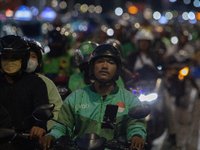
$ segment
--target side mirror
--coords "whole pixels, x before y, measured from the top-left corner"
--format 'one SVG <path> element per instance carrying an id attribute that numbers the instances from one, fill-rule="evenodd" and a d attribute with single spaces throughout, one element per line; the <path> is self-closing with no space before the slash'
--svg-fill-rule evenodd
<path id="1" fill-rule="evenodd" d="M 54 116 L 52 112 L 53 108 L 54 110 L 55 104 L 51 103 L 53 104 L 46 104 L 39 107 L 35 110 L 33 111 L 32 115 L 36 120 L 43 121 L 47 121 L 53 118 Z"/>
<path id="2" fill-rule="evenodd" d="M 138 119 L 145 118 L 147 115 L 148 117 L 148 113 L 149 114 L 151 110 L 149 105 L 144 105 L 142 106 L 137 106 L 131 109 L 128 114 L 131 118 Z"/>

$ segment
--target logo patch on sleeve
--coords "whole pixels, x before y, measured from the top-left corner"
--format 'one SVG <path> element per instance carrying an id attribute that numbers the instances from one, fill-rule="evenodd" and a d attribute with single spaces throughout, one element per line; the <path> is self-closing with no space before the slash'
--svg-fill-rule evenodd
<path id="1" fill-rule="evenodd" d="M 125 104 L 122 102 L 118 102 L 116 105 L 120 106 L 118 108 L 118 112 L 120 112 L 120 113 L 124 111 L 125 109 Z"/>

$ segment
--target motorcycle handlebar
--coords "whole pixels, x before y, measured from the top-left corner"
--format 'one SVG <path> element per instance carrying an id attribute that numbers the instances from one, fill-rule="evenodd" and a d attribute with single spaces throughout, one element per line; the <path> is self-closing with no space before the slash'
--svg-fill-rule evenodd
<path id="1" fill-rule="evenodd" d="M 106 148 L 111 149 L 126 150 L 128 148 L 130 148 L 131 144 L 132 143 L 122 138 L 117 138 L 119 139 L 113 139 L 115 140 L 108 141 L 104 144 Z"/>

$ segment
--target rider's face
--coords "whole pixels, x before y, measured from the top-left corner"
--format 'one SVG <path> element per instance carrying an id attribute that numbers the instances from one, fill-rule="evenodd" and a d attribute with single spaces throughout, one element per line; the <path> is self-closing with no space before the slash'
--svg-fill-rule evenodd
<path id="1" fill-rule="evenodd" d="M 36 53 L 32 51 L 30 51 L 30 59 L 32 59 L 34 61 L 38 62 L 38 58 Z"/>
<path id="2" fill-rule="evenodd" d="M 113 78 L 117 71 L 117 66 L 115 61 L 114 60 L 114 59 L 107 57 L 101 57 L 97 59 L 94 63 L 94 72 L 95 76 L 98 80 L 102 82 L 106 82 Z"/>
<path id="3" fill-rule="evenodd" d="M 140 40 L 139 39 L 138 44 L 140 51 L 144 51 L 148 50 L 150 45 L 150 41 L 148 40 Z"/>

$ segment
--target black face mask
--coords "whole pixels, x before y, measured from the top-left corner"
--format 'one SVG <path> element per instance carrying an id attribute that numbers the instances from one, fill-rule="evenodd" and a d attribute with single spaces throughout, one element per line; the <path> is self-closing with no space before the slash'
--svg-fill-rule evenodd
<path id="1" fill-rule="evenodd" d="M 47 55 L 50 57 L 58 57 L 63 55 L 66 54 L 64 47 L 65 46 L 58 46 L 60 47 L 56 46 L 50 46 L 50 51 Z"/>

